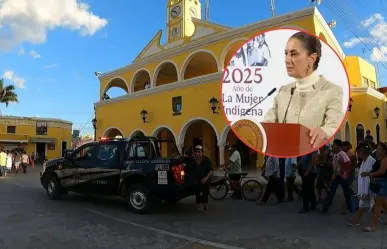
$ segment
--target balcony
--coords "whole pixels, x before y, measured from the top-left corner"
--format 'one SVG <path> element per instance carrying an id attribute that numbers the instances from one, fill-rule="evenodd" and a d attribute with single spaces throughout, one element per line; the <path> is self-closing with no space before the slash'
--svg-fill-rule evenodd
<path id="1" fill-rule="evenodd" d="M 215 83 L 219 84 L 222 78 L 223 72 L 217 72 L 213 73 L 200 76 L 175 82 L 166 84 L 135 92 L 113 98 L 95 103 L 96 106 L 105 105 L 120 102 L 131 99 L 135 99 L 147 96 L 159 94 L 159 93 L 171 91 L 181 89 L 188 87 L 197 86 L 208 83 Z M 213 95 L 220 95 L 220 89 L 219 92 L 213 93 Z"/>
<path id="2" fill-rule="evenodd" d="M 5 142 L 22 143 L 27 143 L 28 141 L 28 135 L 26 134 L 20 134 L 4 133 L 0 133 L 0 142 Z"/>

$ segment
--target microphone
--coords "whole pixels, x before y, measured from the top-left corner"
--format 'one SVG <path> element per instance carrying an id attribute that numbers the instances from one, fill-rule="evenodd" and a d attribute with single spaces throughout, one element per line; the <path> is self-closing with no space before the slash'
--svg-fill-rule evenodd
<path id="1" fill-rule="evenodd" d="M 277 89 L 278 88 L 273 88 L 264 98 L 253 106 L 248 109 L 243 113 L 240 115 L 243 116 L 247 115 L 249 111 L 250 111 L 258 105 L 262 103 L 265 99 L 272 95 Z"/>
<path id="2" fill-rule="evenodd" d="M 294 94 L 294 92 L 296 88 L 297 87 L 293 87 L 292 89 L 291 87 L 291 96 L 289 101 L 285 112 L 283 122 L 281 123 L 286 123 L 286 120 L 288 111 L 292 98 Z"/>

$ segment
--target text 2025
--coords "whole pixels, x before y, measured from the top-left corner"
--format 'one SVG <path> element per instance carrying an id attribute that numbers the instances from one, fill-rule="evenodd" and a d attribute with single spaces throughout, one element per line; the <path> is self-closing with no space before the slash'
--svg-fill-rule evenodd
<path id="1" fill-rule="evenodd" d="M 224 74 L 223 83 L 244 83 L 248 84 L 252 83 L 256 83 L 258 84 L 262 82 L 263 78 L 261 72 L 260 74 L 261 68 L 257 68 L 253 69 L 249 68 L 242 69 L 236 68 L 231 70 L 229 69 L 225 69 Z"/>

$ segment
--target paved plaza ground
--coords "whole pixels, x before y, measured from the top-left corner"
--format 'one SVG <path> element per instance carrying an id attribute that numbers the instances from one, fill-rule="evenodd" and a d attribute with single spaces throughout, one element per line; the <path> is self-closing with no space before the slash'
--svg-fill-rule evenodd
<path id="1" fill-rule="evenodd" d="M 264 208 L 254 203 L 238 200 L 211 201 L 209 211 L 200 214 L 196 211 L 193 198 L 185 199 L 175 206 L 164 204 L 158 212 L 150 215 L 135 215 L 130 212 L 123 201 L 118 198 L 96 197 L 89 199 L 81 195 L 71 194 L 59 201 L 49 201 L 39 181 L 39 167 L 23 175 L 10 175 L 5 179 L 0 179 L 0 249 L 50 249 L 87 248 L 100 249 L 104 248 L 165 249 L 221 248 L 226 249 L 256 248 L 261 249 L 308 249 L 334 249 L 338 248 L 365 249 L 387 248 L 386 241 L 386 227 L 381 225 L 378 231 L 371 233 L 362 232 L 362 227 L 348 228 L 346 224 L 350 216 L 340 214 L 340 206 L 343 200 L 340 192 L 336 201 L 328 216 L 317 213 L 301 214 L 297 213 L 301 205 L 299 201 L 277 205 L 273 198 Z M 363 221 L 364 226 L 369 220 L 371 215 L 367 214 Z"/>

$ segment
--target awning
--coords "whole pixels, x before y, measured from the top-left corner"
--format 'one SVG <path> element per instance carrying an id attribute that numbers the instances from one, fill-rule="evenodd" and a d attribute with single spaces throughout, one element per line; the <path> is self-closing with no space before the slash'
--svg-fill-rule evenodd
<path id="1" fill-rule="evenodd" d="M 28 140 L 16 140 L 4 139 L 0 139 L 0 143 L 21 143 L 19 144 L 24 143 L 28 143 Z"/>
<path id="2" fill-rule="evenodd" d="M 30 138 L 30 142 L 33 143 L 51 143 L 55 144 L 56 143 L 56 139 L 54 138 Z"/>

